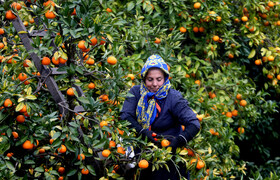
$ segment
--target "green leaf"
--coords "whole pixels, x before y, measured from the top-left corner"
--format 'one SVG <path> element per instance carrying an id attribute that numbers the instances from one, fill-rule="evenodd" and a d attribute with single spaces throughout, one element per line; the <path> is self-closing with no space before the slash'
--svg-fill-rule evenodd
<path id="1" fill-rule="evenodd" d="M 10 144 L 8 138 L 5 136 L 1 136 L 3 137 L 0 137 L 1 138 L 0 145 L 0 155 L 3 155 L 9 148 L 10 150 Z"/>
<path id="2" fill-rule="evenodd" d="M 9 161 L 5 161 L 6 166 L 11 170 L 14 172 L 15 170 L 15 168 L 13 164 Z"/>
<path id="3" fill-rule="evenodd" d="M 61 137 L 61 133 L 60 132 L 56 132 L 53 136 L 52 139 L 54 139 L 54 140 L 58 138 L 60 135 Z"/>
<path id="4" fill-rule="evenodd" d="M 135 6 L 134 1 L 133 3 L 132 1 L 128 3 L 127 6 L 127 11 L 131 11 Z"/>
<path id="5" fill-rule="evenodd" d="M 92 165 L 87 165 L 87 169 L 89 170 L 92 175 L 96 175 L 94 168 Z"/>
<path id="6" fill-rule="evenodd" d="M 256 52 L 255 48 L 254 50 L 253 48 L 248 56 L 248 58 L 253 58 L 255 56 Z"/>
<path id="7" fill-rule="evenodd" d="M 27 95 L 25 98 L 30 100 L 34 100 L 38 98 L 34 95 Z"/>
<path id="8" fill-rule="evenodd" d="M 22 102 L 20 103 L 16 106 L 16 110 L 17 112 L 21 110 L 24 106 L 24 103 Z"/>
<path id="9" fill-rule="evenodd" d="M 29 165 L 34 164 L 35 164 L 35 161 L 31 160 L 27 160 L 23 162 L 25 163 L 23 164 L 31 164 Z"/>
<path id="10" fill-rule="evenodd" d="M 43 167 L 36 167 L 34 170 L 37 172 L 44 172 L 45 171 Z"/>
<path id="11" fill-rule="evenodd" d="M 19 31 L 18 34 L 25 34 L 29 32 L 26 31 Z"/>
<path id="12" fill-rule="evenodd" d="M 72 175 L 76 174 L 77 170 L 75 169 L 73 169 L 69 171 L 68 172 L 66 175 L 67 176 L 74 176 Z"/>

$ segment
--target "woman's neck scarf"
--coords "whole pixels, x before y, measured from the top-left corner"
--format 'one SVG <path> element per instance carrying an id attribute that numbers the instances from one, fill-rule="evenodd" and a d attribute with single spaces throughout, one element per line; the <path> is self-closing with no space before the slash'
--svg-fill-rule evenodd
<path id="1" fill-rule="evenodd" d="M 140 87 L 140 91 L 141 97 L 138 102 L 137 111 L 136 109 L 137 120 L 142 126 L 145 129 L 149 129 L 151 124 L 152 124 L 160 111 L 160 108 L 157 102 L 167 97 L 169 89 L 171 87 L 169 79 L 169 74 L 167 65 L 162 58 L 158 55 L 151 55 L 147 60 L 142 69 L 141 73 L 142 81 Z M 162 85 L 156 93 L 153 93 L 148 90 L 144 82 L 145 75 L 151 67 L 155 67 L 161 69 L 166 73 L 165 80 L 164 84 Z"/>

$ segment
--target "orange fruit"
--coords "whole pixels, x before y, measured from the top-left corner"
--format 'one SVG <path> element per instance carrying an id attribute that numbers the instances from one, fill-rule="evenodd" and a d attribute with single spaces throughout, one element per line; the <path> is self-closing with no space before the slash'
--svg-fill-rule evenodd
<path id="1" fill-rule="evenodd" d="M 125 149 L 122 147 L 117 147 L 117 152 L 121 154 L 125 154 Z"/>
<path id="2" fill-rule="evenodd" d="M 65 153 L 67 150 L 66 146 L 62 144 L 60 148 L 58 148 L 58 152 L 63 153 Z"/>
<path id="3" fill-rule="evenodd" d="M 205 27 L 199 27 L 199 32 L 203 33 L 205 29 L 203 28 Z"/>
<path id="4" fill-rule="evenodd" d="M 201 81 L 199 80 L 195 80 L 195 84 L 199 85 L 200 87 Z"/>
<path id="5" fill-rule="evenodd" d="M 71 15 L 76 15 L 76 9 L 74 8 L 73 13 L 72 11 Z"/>
<path id="6" fill-rule="evenodd" d="M 228 53 L 228 57 L 231 59 L 235 58 L 234 57 L 234 55 L 230 53 L 229 55 Z"/>
<path id="7" fill-rule="evenodd" d="M 54 14 L 55 13 L 49 10 L 45 13 L 45 17 L 48 19 L 53 19 L 57 16 Z"/>
<path id="8" fill-rule="evenodd" d="M 88 88 L 90 89 L 94 89 L 95 88 L 95 84 L 91 82 L 91 83 L 88 84 Z"/>
<path id="9" fill-rule="evenodd" d="M 45 153 L 45 149 L 41 148 L 40 150 L 39 148 L 39 153 L 41 154 Z"/>
<path id="10" fill-rule="evenodd" d="M 205 164 L 202 160 L 198 160 L 196 167 L 198 169 L 202 169 L 205 165 Z"/>
<path id="11" fill-rule="evenodd" d="M 27 111 L 27 108 L 25 104 L 23 107 L 19 112 L 24 113 L 28 112 Z"/>
<path id="12" fill-rule="evenodd" d="M 11 158 L 13 155 L 13 153 L 7 153 L 7 157 Z"/>
<path id="13" fill-rule="evenodd" d="M 237 94 L 236 97 L 236 99 L 241 100 L 242 99 L 242 95 L 241 94 Z"/>
<path id="14" fill-rule="evenodd" d="M 100 41 L 100 45 L 102 45 L 106 43 L 106 38 L 104 37 L 101 38 L 104 39 Z"/>
<path id="15" fill-rule="evenodd" d="M 215 134 L 215 130 L 212 128 L 208 131 L 213 135 Z"/>
<path id="16" fill-rule="evenodd" d="M 52 144 L 54 141 L 54 139 L 50 139 L 49 143 Z"/>
<path id="17" fill-rule="evenodd" d="M 107 58 L 107 62 L 112 65 L 115 65 L 117 63 L 117 59 L 113 56 L 110 56 Z"/>
<path id="18" fill-rule="evenodd" d="M 267 59 L 269 61 L 274 61 L 274 57 L 272 56 L 268 56 Z"/>
<path id="19" fill-rule="evenodd" d="M 0 43 L 0 49 L 3 49 L 5 47 L 4 43 Z"/>
<path id="20" fill-rule="evenodd" d="M 32 141 L 26 140 L 22 145 L 23 148 L 26 149 L 33 149 L 33 144 L 30 142 Z"/>
<path id="21" fill-rule="evenodd" d="M 216 42 L 220 40 L 219 36 L 215 35 L 211 38 L 214 39 L 212 40 Z"/>
<path id="22" fill-rule="evenodd" d="M 232 113 L 232 116 L 237 116 L 238 115 L 238 111 L 236 110 L 234 110 L 230 113 Z"/>
<path id="23" fill-rule="evenodd" d="M 89 174 L 89 170 L 87 169 L 83 169 L 82 168 L 81 173 L 85 175 Z"/>
<path id="24" fill-rule="evenodd" d="M 180 27 L 180 32 L 182 33 L 184 33 L 188 30 L 186 28 L 182 27 Z"/>
<path id="25" fill-rule="evenodd" d="M 65 177 L 61 176 L 57 179 L 59 180 L 63 180 L 64 178 Z"/>
<path id="26" fill-rule="evenodd" d="M 5 32 L 3 28 L 0 28 L 0 35 L 3 35 Z"/>
<path id="27" fill-rule="evenodd" d="M 197 2 L 195 4 L 194 2 L 194 7 L 195 9 L 199 9 L 201 7 L 201 3 Z"/>
<path id="28" fill-rule="evenodd" d="M 155 38 L 155 39 L 154 43 L 159 44 L 160 44 L 161 40 L 159 38 Z"/>
<path id="29" fill-rule="evenodd" d="M 170 142 L 168 140 L 164 139 L 161 141 L 161 146 L 164 147 L 166 147 L 170 145 Z"/>
<path id="30" fill-rule="evenodd" d="M 67 93 L 67 95 L 72 96 L 76 95 L 74 93 L 74 89 L 73 88 L 69 88 L 66 93 Z"/>
<path id="31" fill-rule="evenodd" d="M 199 28 L 198 27 L 194 27 L 193 30 L 195 33 L 199 32 Z"/>
<path id="32" fill-rule="evenodd" d="M 108 157 L 111 153 L 111 151 L 107 149 L 106 149 L 102 151 L 102 156 L 104 157 Z"/>
<path id="33" fill-rule="evenodd" d="M 83 40 L 79 41 L 78 46 L 78 48 L 82 50 L 86 49 L 85 42 L 86 41 Z"/>
<path id="34" fill-rule="evenodd" d="M 59 63 L 61 64 L 65 64 L 67 61 L 67 59 L 63 59 L 61 56 L 59 59 Z"/>
<path id="35" fill-rule="evenodd" d="M 41 60 L 42 65 L 49 65 L 51 62 L 50 58 L 46 57 L 43 57 L 42 62 Z"/>
<path id="36" fill-rule="evenodd" d="M 273 75 L 271 74 L 267 74 L 267 78 L 270 79 L 274 78 L 273 77 Z"/>
<path id="37" fill-rule="evenodd" d="M 11 100 L 10 99 L 6 99 L 4 102 L 4 107 L 11 107 L 13 104 Z"/>
<path id="38" fill-rule="evenodd" d="M 277 77 L 278 80 L 280 80 L 280 74 L 278 74 Z"/>
<path id="39" fill-rule="evenodd" d="M 98 42 L 96 37 L 93 38 L 89 40 L 92 42 L 89 44 L 95 46 L 97 43 Z"/>
<path id="40" fill-rule="evenodd" d="M 239 127 L 238 129 L 238 133 L 243 134 L 245 130 L 243 127 Z"/>
<path id="41" fill-rule="evenodd" d="M 55 65 L 59 65 L 60 61 L 59 63 L 59 58 L 57 59 L 55 59 L 54 55 L 52 58 L 52 63 Z"/>
<path id="42" fill-rule="evenodd" d="M 18 121 L 16 122 L 23 123 L 25 122 L 25 117 L 22 115 L 18 115 L 16 119 Z"/>
<path id="43" fill-rule="evenodd" d="M 109 148 L 116 147 L 116 145 L 115 141 L 112 141 L 112 139 L 109 143 Z"/>
<path id="44" fill-rule="evenodd" d="M 139 168 L 144 169 L 148 168 L 149 164 L 149 162 L 147 160 L 143 159 L 140 161 L 139 160 L 138 166 Z"/>
<path id="45" fill-rule="evenodd" d="M 29 21 L 32 25 L 35 21 L 33 18 L 29 20 Z"/>
<path id="46" fill-rule="evenodd" d="M 196 163 L 197 159 L 192 159 L 190 162 L 190 164 Z"/>
<path id="47" fill-rule="evenodd" d="M 12 7 L 17 10 L 19 11 L 22 7 L 20 3 L 14 2 L 11 4 L 11 8 Z"/>
<path id="48" fill-rule="evenodd" d="M 204 114 L 199 115 L 195 116 L 197 117 L 199 121 L 202 121 L 204 116 Z"/>
<path id="49" fill-rule="evenodd" d="M 216 94 L 212 92 L 210 92 L 208 93 L 210 98 L 213 99 L 216 97 Z"/>
<path id="50" fill-rule="evenodd" d="M 194 152 L 190 149 L 186 149 L 188 152 L 188 156 L 192 156 L 193 157 L 194 156 Z"/>
<path id="51" fill-rule="evenodd" d="M 58 170 L 59 173 L 62 174 L 65 172 L 65 168 L 63 167 L 59 167 Z"/>
<path id="52" fill-rule="evenodd" d="M 255 65 L 261 65 L 262 61 L 260 59 L 256 59 L 258 60 L 255 60 Z"/>
<path id="53" fill-rule="evenodd" d="M 89 58 L 86 62 L 86 64 L 91 65 L 93 65 L 95 62 L 93 58 Z"/>
<path id="54" fill-rule="evenodd" d="M 20 73 L 18 77 L 19 80 L 22 81 L 26 80 L 27 79 L 27 75 L 24 73 Z"/>
<path id="55" fill-rule="evenodd" d="M 85 155 L 83 154 L 79 154 L 77 158 L 78 160 L 82 159 L 83 161 L 85 159 Z"/>
<path id="56" fill-rule="evenodd" d="M 31 62 L 31 61 L 27 59 L 25 60 L 24 61 L 23 66 L 25 67 L 29 67 L 28 63 L 29 65 Z"/>
<path id="57" fill-rule="evenodd" d="M 112 11 L 112 9 L 108 8 L 105 10 L 109 13 L 113 12 Z"/>
<path id="58" fill-rule="evenodd" d="M 248 17 L 247 16 L 244 16 L 240 19 L 244 22 L 247 22 L 248 21 Z"/>
<path id="59" fill-rule="evenodd" d="M 18 138 L 18 133 L 14 131 L 13 133 L 12 131 L 12 134 L 15 139 Z"/>
<path id="60" fill-rule="evenodd" d="M 15 19 L 16 17 L 11 10 L 8 10 L 5 15 L 6 19 L 11 20 Z"/>
<path id="61" fill-rule="evenodd" d="M 248 105 L 247 104 L 246 100 L 241 100 L 239 104 L 244 107 L 244 106 Z"/>
<path id="62" fill-rule="evenodd" d="M 100 122 L 100 127 L 102 128 L 104 126 L 108 126 L 108 122 L 103 120 L 103 121 Z"/>
<path id="63" fill-rule="evenodd" d="M 223 19 L 219 16 L 217 16 L 216 22 L 221 22 L 222 20 Z"/>
<path id="64" fill-rule="evenodd" d="M 98 98 L 100 99 L 104 102 L 109 100 L 109 99 L 108 95 L 104 94 L 103 94 Z"/>
<path id="65" fill-rule="evenodd" d="M 136 79 L 134 78 L 136 77 L 132 74 L 128 74 L 127 77 L 128 77 L 132 80 Z"/>
<path id="66" fill-rule="evenodd" d="M 55 3 L 53 1 L 49 0 L 48 1 L 43 3 L 44 6 L 49 6 L 47 5 L 51 4 L 51 6 L 55 7 Z"/>
<path id="67" fill-rule="evenodd" d="M 231 112 L 227 112 L 226 115 L 226 116 L 231 118 L 232 117 L 232 113 Z"/>
<path id="68" fill-rule="evenodd" d="M 272 6 L 273 8 L 275 4 L 273 3 L 275 2 L 270 1 L 268 2 L 268 6 L 272 8 Z"/>

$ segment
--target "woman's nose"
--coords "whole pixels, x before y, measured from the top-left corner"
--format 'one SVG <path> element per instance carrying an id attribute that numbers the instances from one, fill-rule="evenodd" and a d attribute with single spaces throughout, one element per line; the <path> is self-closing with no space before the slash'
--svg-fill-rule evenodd
<path id="1" fill-rule="evenodd" d="M 157 86 L 157 82 L 155 81 L 153 81 L 152 85 L 155 86 Z"/>

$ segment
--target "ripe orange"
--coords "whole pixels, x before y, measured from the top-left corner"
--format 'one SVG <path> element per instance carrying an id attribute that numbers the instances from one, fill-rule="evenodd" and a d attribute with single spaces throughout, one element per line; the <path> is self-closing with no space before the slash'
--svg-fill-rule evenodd
<path id="1" fill-rule="evenodd" d="M 190 162 L 190 164 L 196 163 L 197 159 L 192 159 Z"/>
<path id="2" fill-rule="evenodd" d="M 117 59 L 113 56 L 110 56 L 107 58 L 107 62 L 112 65 L 115 65 L 117 63 Z"/>
<path id="3" fill-rule="evenodd" d="M 48 1 L 43 3 L 44 6 L 49 6 L 47 5 L 51 4 L 51 6 L 55 7 L 55 3 L 53 1 L 49 0 Z"/>
<path id="4" fill-rule="evenodd" d="M 59 58 L 57 59 L 55 59 L 54 55 L 52 58 L 52 63 L 55 65 L 59 65 L 60 61 L 59 63 Z"/>
<path id="5" fill-rule="evenodd" d="M 255 64 L 257 65 L 261 65 L 262 61 L 260 59 L 256 59 L 258 60 L 255 60 Z"/>
<path id="6" fill-rule="evenodd" d="M 67 93 L 67 95 L 72 96 L 76 95 L 74 93 L 74 89 L 73 88 L 69 88 L 66 93 Z"/>
<path id="7" fill-rule="evenodd" d="M 117 152 L 121 154 L 125 154 L 125 149 L 122 147 L 117 147 Z"/>
<path id="8" fill-rule="evenodd" d="M 188 30 L 186 28 L 182 27 L 180 27 L 180 32 L 182 33 L 184 33 Z"/>
<path id="9" fill-rule="evenodd" d="M 104 157 L 108 157 L 111 153 L 111 151 L 107 149 L 106 149 L 102 151 L 102 156 Z"/>
<path id="10" fill-rule="evenodd" d="M 161 40 L 159 38 L 155 38 L 155 39 L 154 43 L 159 44 L 160 44 Z"/>
<path id="11" fill-rule="evenodd" d="M 200 114 L 202 115 L 198 115 L 196 116 L 200 122 L 203 120 L 204 114 Z"/>
<path id="12" fill-rule="evenodd" d="M 248 17 L 247 16 L 244 16 L 240 19 L 244 22 L 247 22 L 248 21 Z"/>
<path id="13" fill-rule="evenodd" d="M 27 75 L 24 73 L 20 73 L 18 77 L 19 80 L 22 81 L 26 80 L 27 79 Z"/>
<path id="14" fill-rule="evenodd" d="M 33 18 L 29 20 L 29 21 L 32 25 L 35 21 Z"/>
<path id="15" fill-rule="evenodd" d="M 237 116 L 238 115 L 238 111 L 234 109 L 231 113 L 232 113 L 232 116 Z"/>
<path id="16" fill-rule="evenodd" d="M 235 58 L 234 57 L 234 55 L 230 53 L 229 55 L 228 53 L 228 57 L 231 59 Z"/>
<path id="17" fill-rule="evenodd" d="M 27 111 L 27 108 L 25 104 L 23 107 L 19 112 L 24 113 L 28 112 Z"/>
<path id="18" fill-rule="evenodd" d="M 65 64 L 67 61 L 67 59 L 63 59 L 61 56 L 59 59 L 59 63 L 61 64 Z"/>
<path id="19" fill-rule="evenodd" d="M 128 77 L 132 80 L 136 79 L 134 78 L 136 77 L 132 74 L 128 74 L 127 77 Z"/>
<path id="20" fill-rule="evenodd" d="M 60 148 L 58 148 L 58 152 L 63 153 L 65 153 L 67 149 L 65 145 L 62 144 Z"/>
<path id="21" fill-rule="evenodd" d="M 5 47 L 4 43 L 1 42 L 0 45 L 0 49 L 3 49 Z"/>
<path id="22" fill-rule="evenodd" d="M 278 80 L 280 80 L 280 74 L 278 74 L 277 77 Z"/>
<path id="23" fill-rule="evenodd" d="M 226 115 L 226 116 L 231 118 L 232 117 L 232 113 L 231 112 L 227 112 Z"/>
<path id="24" fill-rule="evenodd" d="M 220 38 L 218 37 L 220 36 L 214 35 L 212 39 L 214 39 L 212 40 L 216 42 L 219 41 Z"/>
<path id="25" fill-rule="evenodd" d="M 199 9 L 201 7 L 201 3 L 197 2 L 195 4 L 194 2 L 194 7 L 195 9 Z"/>
<path id="26" fill-rule="evenodd" d="M 82 158 L 83 161 L 85 159 L 85 155 L 83 154 L 79 154 L 77 158 L 79 160 Z"/>
<path id="27" fill-rule="evenodd" d="M 95 62 L 93 58 L 89 58 L 86 62 L 86 64 L 91 65 L 93 65 Z"/>
<path id="28" fill-rule="evenodd" d="M 245 130 L 243 127 L 239 127 L 238 129 L 238 133 L 243 134 Z"/>
<path id="29" fill-rule="evenodd" d="M 195 80 L 195 84 L 199 85 L 200 87 L 201 81 L 199 80 Z"/>
<path id="30" fill-rule="evenodd" d="M 3 35 L 5 32 L 3 28 L 0 28 L 0 35 Z"/>
<path id="31" fill-rule="evenodd" d="M 216 97 L 216 94 L 212 92 L 210 92 L 208 93 L 210 98 L 213 99 Z"/>
<path id="32" fill-rule="evenodd" d="M 18 133 L 14 131 L 13 133 L 12 131 L 12 134 L 15 139 L 18 138 Z"/>
<path id="33" fill-rule="evenodd" d="M 115 141 L 112 141 L 112 139 L 109 143 L 109 147 L 111 150 L 112 147 L 116 147 L 116 145 Z"/>
<path id="34" fill-rule="evenodd" d="M 267 78 L 270 79 L 274 78 L 273 77 L 273 75 L 271 74 L 267 74 Z"/>
<path id="35" fill-rule="evenodd" d="M 49 143 L 52 144 L 54 141 L 54 139 L 50 139 Z"/>
<path id="36" fill-rule="evenodd" d="M 216 22 L 221 22 L 222 20 L 223 19 L 219 16 L 217 16 Z"/>
<path id="37" fill-rule="evenodd" d="M 61 175 L 62 174 L 65 172 L 65 168 L 63 167 L 59 167 L 58 171 Z"/>
<path id="38" fill-rule="evenodd" d="M 65 177 L 61 176 L 57 179 L 59 180 L 63 180 L 64 178 Z"/>
<path id="39" fill-rule="evenodd" d="M 90 89 L 94 89 L 95 88 L 95 84 L 91 82 L 91 83 L 88 84 L 88 88 Z"/>
<path id="40" fill-rule="evenodd" d="M 82 168 L 81 173 L 85 175 L 89 174 L 89 170 L 87 169 L 83 169 Z"/>
<path id="41" fill-rule="evenodd" d="M 104 94 L 103 94 L 101 95 L 100 95 L 99 99 L 100 99 L 104 102 L 109 100 L 109 99 L 108 95 Z"/>
<path id="42" fill-rule="evenodd" d="M 164 147 L 166 147 L 170 145 L 170 142 L 168 140 L 164 139 L 161 141 L 161 146 Z"/>
<path id="43" fill-rule="evenodd" d="M 104 39 L 100 41 L 100 45 L 102 45 L 106 43 L 106 38 L 104 37 L 101 38 Z"/>
<path id="44" fill-rule="evenodd" d="M 16 119 L 18 121 L 16 122 L 23 123 L 25 122 L 25 117 L 22 115 L 18 115 Z"/>
<path id="45" fill-rule="evenodd" d="M 32 62 L 30 60 L 26 59 L 25 61 L 24 59 L 23 66 L 25 67 L 29 67 L 28 63 L 29 64 Z"/>
<path id="46" fill-rule="evenodd" d="M 274 57 L 272 56 L 268 56 L 267 59 L 269 61 L 274 61 Z"/>
<path id="47" fill-rule="evenodd" d="M 11 107 L 13 103 L 12 102 L 10 99 L 6 99 L 4 102 L 4 107 Z"/>
<path id="48" fill-rule="evenodd" d="M 76 8 L 74 8 L 73 13 L 72 11 L 71 15 L 76 15 Z"/>
<path id="49" fill-rule="evenodd" d="M 79 41 L 78 46 L 78 48 L 82 50 L 86 49 L 85 42 L 86 41 L 83 40 Z"/>
<path id="50" fill-rule="evenodd" d="M 138 166 L 139 168 L 144 169 L 148 168 L 149 164 L 149 162 L 147 160 L 143 159 L 140 161 L 139 160 Z"/>
<path id="51" fill-rule="evenodd" d="M 275 2 L 269 1 L 268 4 L 268 6 L 272 8 L 275 4 L 273 3 Z"/>
<path id="52" fill-rule="evenodd" d="M 194 152 L 190 149 L 186 149 L 188 152 L 188 156 L 192 156 L 193 157 L 194 156 Z"/>
<path id="53" fill-rule="evenodd" d="M 196 167 L 198 169 L 202 169 L 205 165 L 205 164 L 202 160 L 198 160 Z"/>
<path id="54" fill-rule="evenodd" d="M 215 130 L 212 128 L 208 131 L 213 135 L 215 134 Z"/>
<path id="55" fill-rule="evenodd" d="M 11 10 L 8 10 L 5 15 L 6 19 L 11 20 L 15 19 L 16 17 Z"/>
<path id="56" fill-rule="evenodd" d="M 42 65 L 49 65 L 51 62 L 50 58 L 46 57 L 43 57 L 42 62 L 41 60 Z"/>
<path id="57" fill-rule="evenodd" d="M 97 43 L 98 42 L 96 37 L 93 38 L 89 40 L 91 41 L 90 45 L 95 46 Z"/>
<path id="58" fill-rule="evenodd" d="M 9 158 L 13 156 L 13 153 L 7 153 L 7 157 L 9 157 Z"/>
<path id="59" fill-rule="evenodd" d="M 199 27 L 199 32 L 203 33 L 205 29 L 203 28 L 205 27 Z"/>
<path id="60" fill-rule="evenodd" d="M 19 11 L 22 7 L 20 3 L 14 2 L 11 4 L 11 7 Z"/>
<path id="61" fill-rule="evenodd" d="M 199 28 L 198 27 L 194 27 L 193 30 L 195 33 L 199 32 Z"/>
<path id="62" fill-rule="evenodd" d="M 53 19 L 57 16 L 54 14 L 55 13 L 49 10 L 45 13 L 45 17 L 48 19 Z"/>
<path id="63" fill-rule="evenodd" d="M 22 144 L 23 149 L 33 149 L 33 143 L 32 145 L 31 141 L 27 140 Z"/>
<path id="64" fill-rule="evenodd" d="M 105 10 L 110 13 L 112 12 L 112 9 L 108 8 Z"/>
<path id="65" fill-rule="evenodd" d="M 242 95 L 241 94 L 237 94 L 236 97 L 236 99 L 241 100 L 242 99 Z"/>
<path id="66" fill-rule="evenodd" d="M 103 120 L 103 121 L 100 122 L 100 127 L 102 128 L 104 126 L 108 126 L 108 122 Z"/>
<path id="67" fill-rule="evenodd" d="M 246 100 L 241 100 L 239 104 L 244 107 L 244 106 L 248 105 L 247 104 Z"/>
<path id="68" fill-rule="evenodd" d="M 45 153 L 45 149 L 41 148 L 40 150 L 39 148 L 39 153 L 41 154 Z"/>

